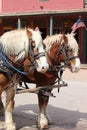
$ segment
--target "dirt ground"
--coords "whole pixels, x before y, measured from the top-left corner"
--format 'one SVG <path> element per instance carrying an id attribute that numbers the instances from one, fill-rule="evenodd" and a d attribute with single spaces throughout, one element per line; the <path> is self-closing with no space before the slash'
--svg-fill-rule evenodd
<path id="1" fill-rule="evenodd" d="M 70 70 L 66 69 L 63 76 L 64 82 L 65 80 L 68 84 L 68 87 L 63 87 L 61 88 L 59 93 L 58 94 L 57 89 L 54 89 L 53 92 L 56 97 L 57 98 L 50 97 L 50 99 L 49 104 L 47 108 L 47 112 L 50 117 L 51 121 L 51 123 L 49 126 L 49 130 L 87 130 L 87 70 L 86 68 L 82 68 L 78 73 L 71 73 Z M 25 93 L 27 94 L 16 95 L 15 98 L 15 107 L 13 112 L 14 118 L 17 128 L 17 130 L 38 130 L 37 125 L 38 110 L 37 99 L 37 95 L 33 94 L 29 94 Z M 3 130 L 4 124 L 4 117 L 2 116 L 0 116 L 0 130 Z M 32 87 L 31 84 L 30 87 Z"/>

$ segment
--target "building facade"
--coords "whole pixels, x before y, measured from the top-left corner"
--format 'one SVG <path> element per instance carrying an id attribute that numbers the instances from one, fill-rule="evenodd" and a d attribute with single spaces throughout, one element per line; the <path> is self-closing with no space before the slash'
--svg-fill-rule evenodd
<path id="1" fill-rule="evenodd" d="M 71 0 L 0 0 L 0 34 L 1 36 L 4 32 L 18 28 L 24 28 L 28 26 L 34 28 L 37 26 L 39 27 L 42 34 L 43 39 L 47 36 L 45 35 L 50 35 L 64 31 L 66 32 L 64 33 L 70 33 L 72 25 L 74 24 L 79 17 L 80 16 L 81 16 L 86 26 L 87 26 L 87 0 L 77 0 L 79 1 L 74 0 L 70 1 Z M 81 63 L 87 63 L 87 30 L 84 28 L 80 28 L 76 30 L 76 34 L 75 37 L 78 42 L 80 50 L 79 54 L 81 61 Z"/>

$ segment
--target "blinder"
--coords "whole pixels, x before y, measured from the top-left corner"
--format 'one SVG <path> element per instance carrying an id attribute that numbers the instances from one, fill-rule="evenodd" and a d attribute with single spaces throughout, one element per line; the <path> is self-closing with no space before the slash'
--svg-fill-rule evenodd
<path id="1" fill-rule="evenodd" d="M 59 52 L 56 54 L 59 55 L 63 53 L 65 57 L 65 64 L 67 65 L 71 64 L 69 62 L 74 59 L 79 57 L 77 56 L 71 56 L 71 58 L 68 54 L 68 52 L 72 52 L 74 50 L 70 49 L 69 45 L 67 48 L 67 43 L 63 43 L 61 47 Z"/>
<path id="2" fill-rule="evenodd" d="M 36 42 L 31 39 L 33 38 L 30 38 L 29 41 L 29 51 L 31 63 L 34 65 L 32 66 L 36 66 L 37 65 L 36 60 L 43 56 L 45 56 L 45 53 L 43 52 L 35 54 L 34 53 L 35 43 Z M 43 46 L 44 48 L 44 45 Z"/>
<path id="3" fill-rule="evenodd" d="M 42 53 L 39 53 L 35 55 L 34 56 L 35 59 L 39 59 L 40 57 L 45 56 L 44 52 L 40 52 Z"/>

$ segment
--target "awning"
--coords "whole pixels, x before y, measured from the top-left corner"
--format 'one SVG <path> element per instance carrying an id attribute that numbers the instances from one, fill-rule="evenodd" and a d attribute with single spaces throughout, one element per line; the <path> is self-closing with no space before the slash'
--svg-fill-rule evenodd
<path id="1" fill-rule="evenodd" d="M 81 14 L 85 13 L 86 15 L 87 11 L 87 8 L 83 8 L 85 9 L 78 9 L 64 10 L 55 10 L 45 11 L 47 10 L 33 12 L 12 12 L 4 13 L 0 13 L 0 17 L 4 17 L 17 16 L 30 16 L 43 15 L 62 15 L 60 14 L 64 15 L 67 14 L 65 15 L 72 14 Z"/>

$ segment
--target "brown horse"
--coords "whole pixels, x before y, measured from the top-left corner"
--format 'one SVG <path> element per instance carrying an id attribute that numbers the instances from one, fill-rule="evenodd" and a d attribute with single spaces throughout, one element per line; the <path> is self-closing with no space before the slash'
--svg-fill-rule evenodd
<path id="1" fill-rule="evenodd" d="M 51 85 L 55 84 L 56 78 L 57 80 L 58 73 L 62 67 L 60 63 L 63 62 L 67 68 L 68 66 L 72 73 L 73 72 L 78 72 L 80 68 L 80 60 L 78 56 L 78 45 L 75 39 L 73 34 L 67 34 L 66 36 L 61 34 L 59 34 L 57 35 L 49 36 L 43 41 L 45 45 L 48 58 L 48 59 L 50 63 L 50 68 L 47 72 L 43 74 L 36 71 L 37 70 L 32 70 L 31 73 L 27 73 L 29 74 L 25 77 L 24 75 L 21 79 L 21 81 L 29 83 L 35 83 L 37 88 L 40 86 L 49 86 L 45 91 L 50 93 L 46 93 L 49 95 L 45 95 L 45 94 L 43 90 L 45 89 L 41 89 L 42 91 L 39 91 L 38 94 L 39 113 L 38 120 L 38 127 L 41 129 L 48 128 L 49 119 L 48 118 L 46 112 L 46 108 L 49 100 L 49 96 L 52 89 Z M 29 60 L 26 60 L 24 64 L 24 66 L 25 72 L 29 71 L 29 68 L 27 67 L 29 63 Z"/>
<path id="2" fill-rule="evenodd" d="M 4 111 L 5 109 L 5 126 L 6 130 L 16 130 L 16 127 L 13 121 L 12 116 L 12 111 L 14 104 L 15 89 L 16 83 L 20 79 L 20 75 L 26 75 L 26 74 L 23 70 L 23 65 L 26 59 L 28 59 L 30 62 L 31 63 L 30 66 L 34 67 L 37 72 L 45 73 L 47 70 L 49 66 L 47 60 L 46 55 L 43 44 L 42 39 L 40 32 L 37 27 L 35 30 L 31 29 L 27 28 L 29 29 L 15 30 L 8 32 L 4 33 L 0 38 L 0 101 L 1 99 L 1 95 L 4 90 L 6 93 L 6 105 Z M 14 78 L 18 75 L 17 79 Z M 28 65 L 29 67 L 29 64 Z M 13 86 L 15 87 L 12 87 Z"/>

